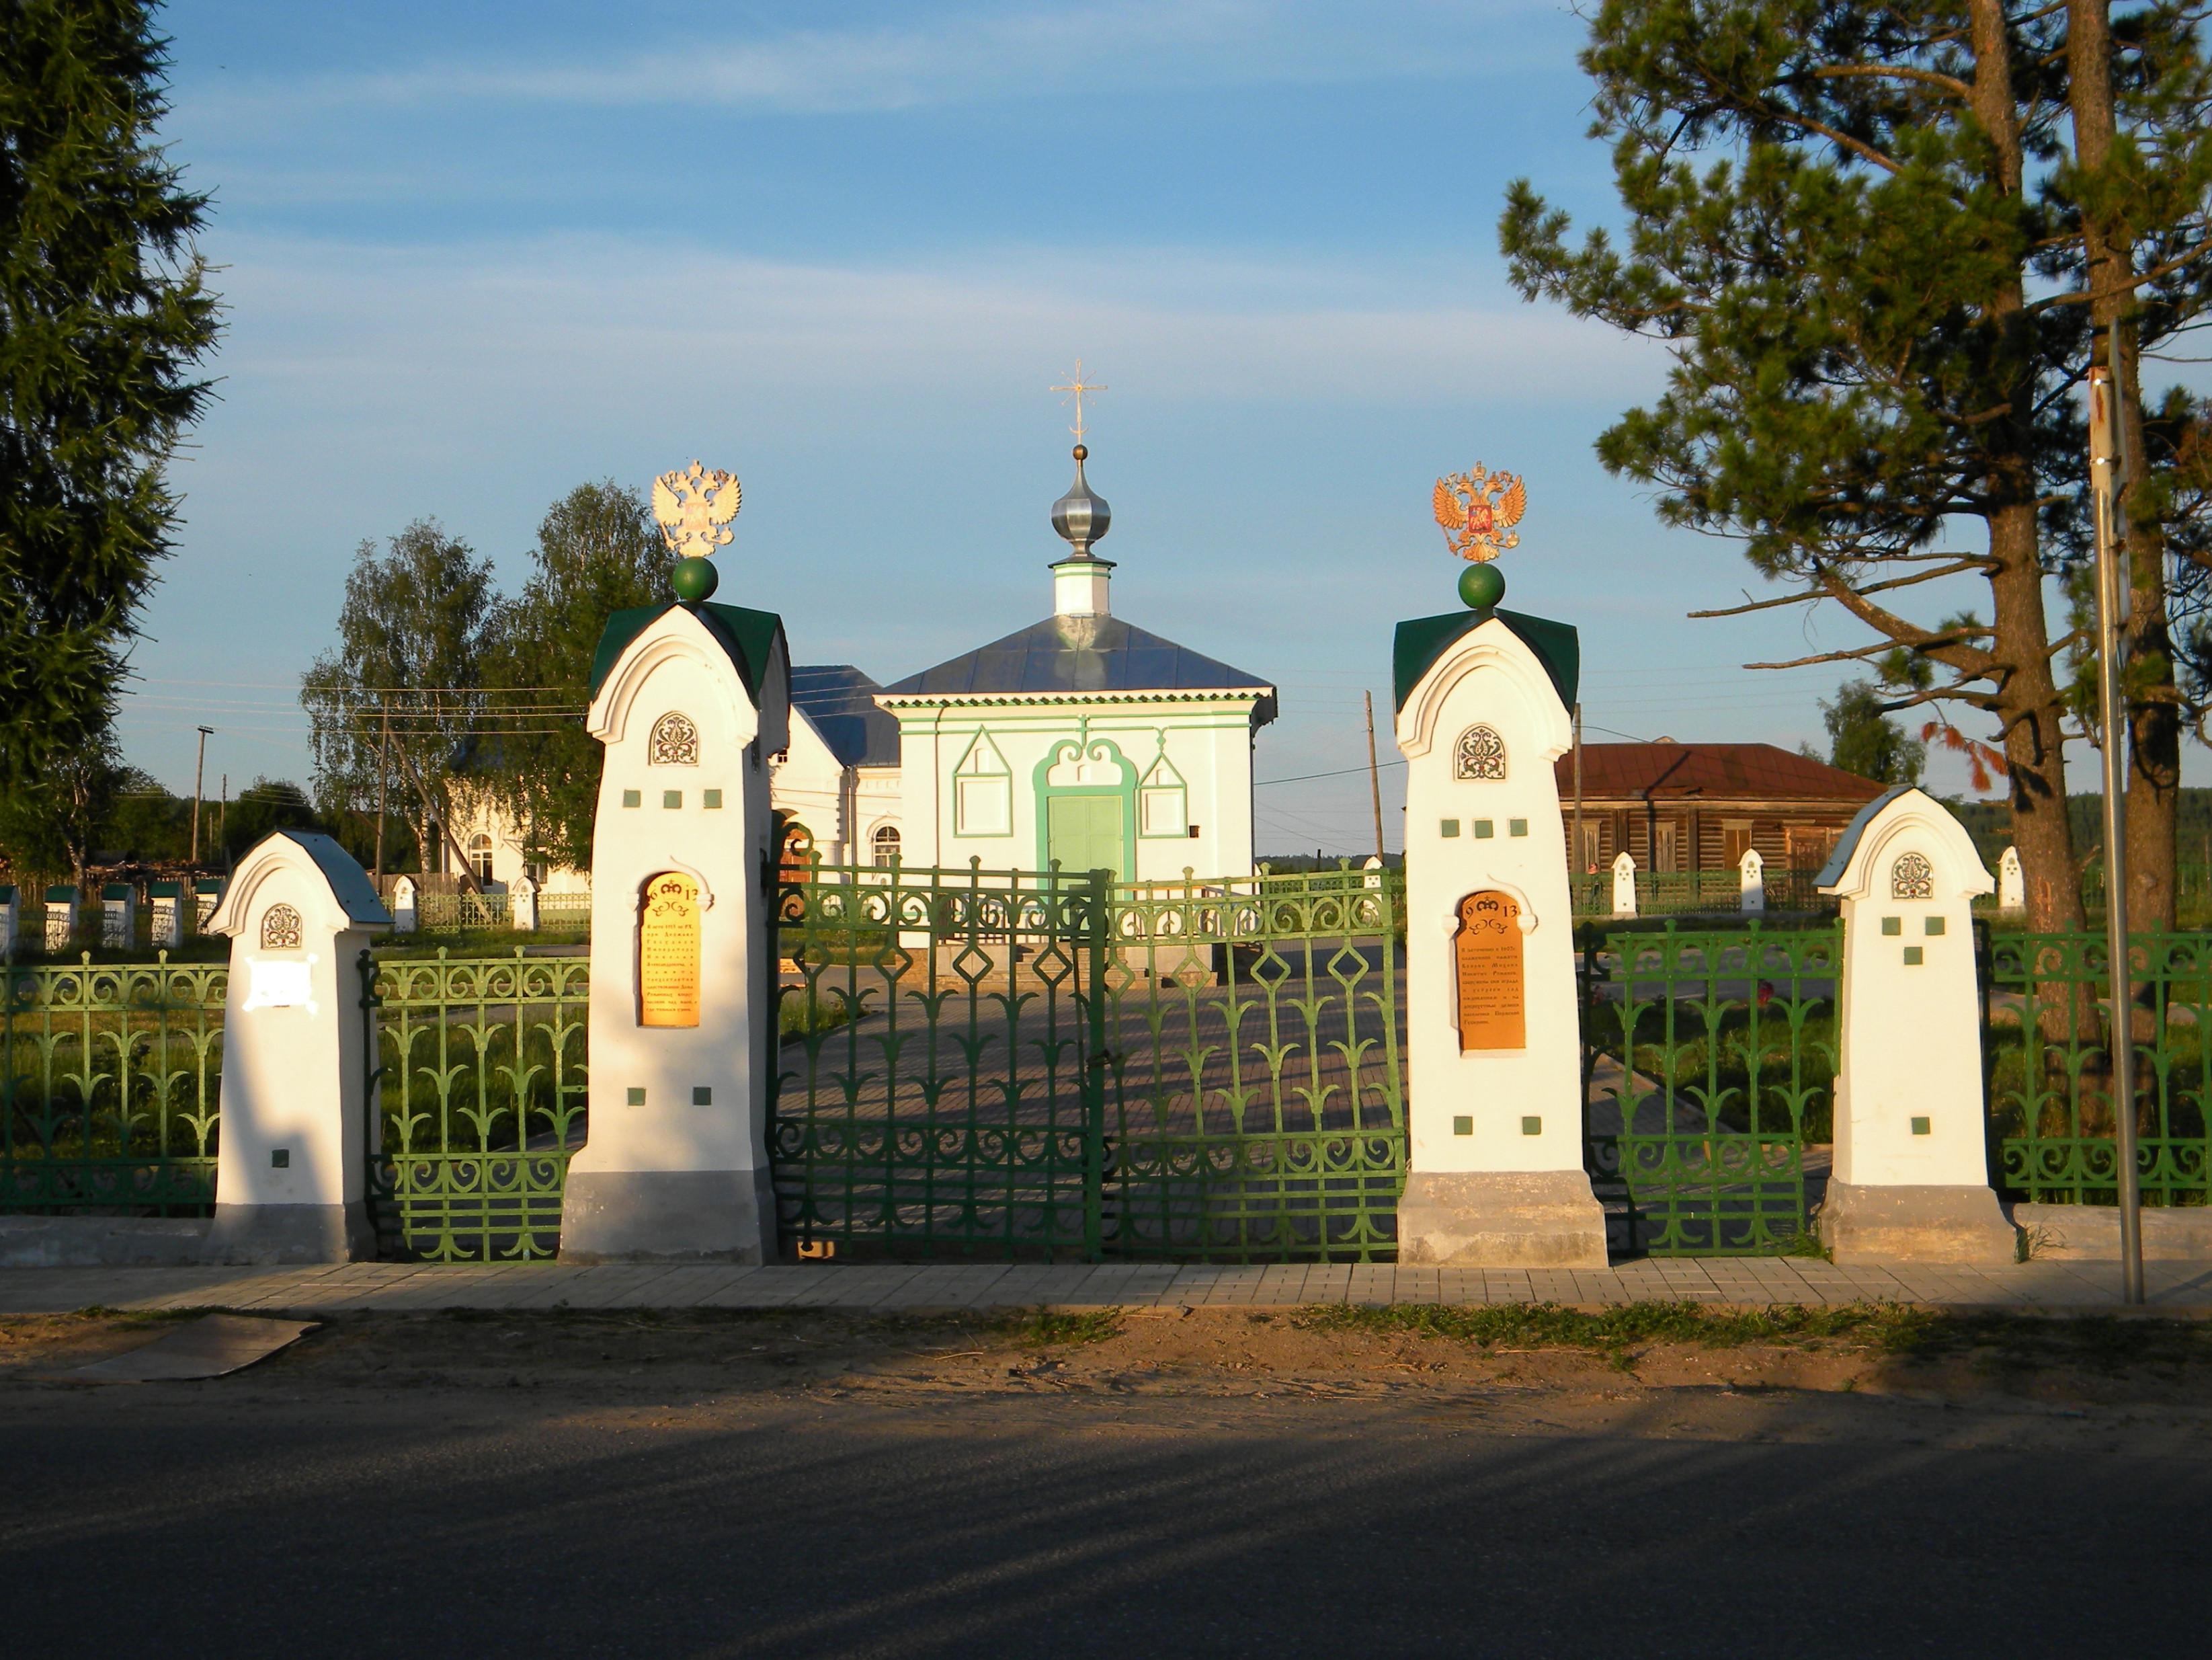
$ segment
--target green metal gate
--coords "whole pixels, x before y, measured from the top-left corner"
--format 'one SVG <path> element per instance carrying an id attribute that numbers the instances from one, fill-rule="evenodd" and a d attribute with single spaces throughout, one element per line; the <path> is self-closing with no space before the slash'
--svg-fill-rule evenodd
<path id="1" fill-rule="evenodd" d="M 1399 886 L 1376 872 L 1117 886 L 1106 873 L 826 866 L 805 849 L 785 864 L 779 902 L 784 1043 L 769 1138 L 783 1236 L 803 1253 L 1005 1259 L 1371 1260 L 1392 1252 L 1406 1146 L 1397 1010 Z"/>
<path id="2" fill-rule="evenodd" d="M 1586 1160 L 1597 1195 L 1607 1207 L 1615 1253 L 1675 1256 L 1773 1255 L 1800 1249 L 1808 1237 L 1807 1146 L 1831 1140 L 1842 930 L 1833 925 L 1803 930 L 1765 929 L 1757 922 L 1727 931 L 1613 931 L 1586 936 L 1582 951 Z"/>

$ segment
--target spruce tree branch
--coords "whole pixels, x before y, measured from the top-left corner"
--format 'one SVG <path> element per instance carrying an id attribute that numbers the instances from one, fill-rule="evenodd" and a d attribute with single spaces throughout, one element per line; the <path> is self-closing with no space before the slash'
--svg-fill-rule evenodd
<path id="1" fill-rule="evenodd" d="M 2074 290 L 2031 301 L 2026 308 L 2029 313 L 2039 313 L 2058 306 L 2092 305 L 2100 301 L 2126 295 L 2197 262 L 2212 251 L 2212 237 L 2208 237 L 2173 258 L 2124 281 L 2102 288 Z"/>

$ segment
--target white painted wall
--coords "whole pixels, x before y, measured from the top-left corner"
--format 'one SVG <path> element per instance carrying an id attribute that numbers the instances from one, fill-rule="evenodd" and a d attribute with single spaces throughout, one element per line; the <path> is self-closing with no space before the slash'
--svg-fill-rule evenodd
<path id="1" fill-rule="evenodd" d="M 1571 744 L 1570 719 L 1539 659 L 1505 624 L 1492 618 L 1463 635 L 1425 675 L 1399 713 L 1395 738 L 1408 763 L 1407 813 L 1407 962 L 1411 1169 L 1419 1172 L 1582 1171 L 1579 1030 L 1564 827 L 1553 764 Z M 1484 888 L 1503 890 L 1521 903 L 1528 1046 L 1521 1050 L 1460 1052 L 1454 939 L 1461 899 Z M 1458 780 L 1453 751 L 1461 733 L 1479 721 L 1495 728 L 1505 743 L 1507 775 L 1504 780 Z M 1455 1134 L 1454 1119 L 1472 1118 L 1472 1134 Z M 1523 1118 L 1540 1119 L 1540 1134 L 1524 1134 Z M 1494 834 L 1477 836 L 1477 821 L 1488 821 Z M 1525 835 L 1510 834 L 1513 820 L 1525 820 Z"/>
<path id="2" fill-rule="evenodd" d="M 1840 897 L 1844 933 L 1840 1068 L 1836 1088 L 1834 1177 L 1854 1185 L 1987 1185 L 1978 993 L 1969 902 L 1994 885 L 1964 828 L 1935 798 L 1914 789 L 1892 801 L 1868 824 L 1838 882 L 1820 891 Z M 1917 853 L 1933 869 L 1932 899 L 1899 897 L 1893 888 L 1899 860 Z M 1914 1119 L 1925 1120 L 1927 1134 L 1914 1134 Z"/>
<path id="3" fill-rule="evenodd" d="M 775 1025 L 757 965 L 774 962 L 761 878 L 770 834 L 770 786 L 765 757 L 787 743 L 788 664 L 772 665 L 757 708 L 726 652 L 690 611 L 676 606 L 649 624 L 623 651 L 591 707 L 587 728 L 605 745 L 605 768 L 595 824 L 589 1036 L 590 1140 L 570 1164 L 574 1173 L 763 1170 L 768 1073 Z M 650 877 L 669 870 L 687 873 L 702 886 L 701 1024 L 695 1029 L 643 1028 L 638 1023 L 637 946 L 640 895 Z M 686 714 L 699 729 L 699 763 L 688 766 L 651 765 L 648 739 L 654 722 L 671 709 Z M 704 805 L 708 789 L 721 791 L 720 807 Z M 694 1104 L 695 1088 L 711 1091 L 709 1104 Z M 670 790 L 682 793 L 680 807 L 662 804 Z M 630 1090 L 645 1091 L 643 1105 L 630 1104 Z M 637 791 L 638 806 L 624 806 L 624 792 Z"/>
<path id="4" fill-rule="evenodd" d="M 789 743 L 781 761 L 770 760 L 772 806 L 801 821 L 812 834 L 823 865 L 842 864 L 854 857 L 866 863 L 865 853 L 855 853 L 852 846 L 849 807 L 853 771 L 839 761 L 805 710 L 794 708 L 790 714 Z"/>

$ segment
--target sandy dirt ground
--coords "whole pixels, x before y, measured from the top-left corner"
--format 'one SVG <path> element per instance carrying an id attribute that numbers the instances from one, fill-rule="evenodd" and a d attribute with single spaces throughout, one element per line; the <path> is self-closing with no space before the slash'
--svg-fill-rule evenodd
<path id="1" fill-rule="evenodd" d="M 161 1336 L 169 1322 L 102 1314 L 0 1320 L 0 1391 L 16 1421 L 143 1411 L 147 1393 L 184 1392 L 247 1410 L 465 1396 L 563 1408 L 599 1423 L 700 1426 L 771 1402 L 850 1403 L 916 1413 L 1046 1410 L 1071 1403 L 1144 1414 L 1202 1402 L 1208 1411 L 1336 1404 L 1461 1418 L 1489 1432 L 1747 1439 L 1863 1438 L 2212 1458 L 2212 1332 L 2175 1322 L 1920 1319 L 1835 1335 L 1550 1343 L 1528 1335 L 1490 1341 L 1389 1329 L 1340 1310 L 1165 1310 L 1094 1315 L 860 1316 L 830 1311 L 370 1316 L 336 1318 L 251 1370 L 203 1383 L 100 1387 L 70 1379 L 69 1369 Z"/>

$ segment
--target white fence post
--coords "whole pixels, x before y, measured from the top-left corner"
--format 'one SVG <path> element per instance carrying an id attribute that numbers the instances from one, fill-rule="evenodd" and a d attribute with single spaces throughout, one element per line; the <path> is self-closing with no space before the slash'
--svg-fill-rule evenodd
<path id="1" fill-rule="evenodd" d="M 1740 909 L 1745 913 L 1763 912 L 1765 907 L 1763 858 L 1754 848 L 1747 848 L 1740 863 Z"/>
<path id="2" fill-rule="evenodd" d="M 2016 846 L 2008 846 L 2000 857 L 1998 876 L 1997 899 L 1998 910 L 2006 913 L 2016 913 L 2025 909 L 2023 871 Z"/>
<path id="3" fill-rule="evenodd" d="M 15 950 L 20 921 L 20 890 L 14 885 L 0 885 L 0 962 L 10 958 Z"/>
<path id="4" fill-rule="evenodd" d="M 418 921 L 416 885 L 410 877 L 402 876 L 393 884 L 391 907 L 393 932 L 398 934 L 410 934 L 416 931 Z"/>
<path id="5" fill-rule="evenodd" d="M 519 931 L 536 931 L 538 925 L 538 886 L 526 874 L 518 878 L 508 888 L 511 927 Z"/>
<path id="6" fill-rule="evenodd" d="M 240 860 L 209 928 L 232 939 L 223 1039 L 216 1203 L 207 1248 L 209 1261 L 240 1262 L 331 1262 L 373 1258 L 376 1240 L 365 1201 L 369 1134 L 367 1060 L 376 1040 L 374 1007 L 364 1008 L 359 958 L 389 918 L 366 873 L 332 838 L 307 832 L 278 831 L 262 840 Z"/>
<path id="7" fill-rule="evenodd" d="M 1635 880 L 1636 866 L 1632 857 L 1624 848 L 1612 863 L 1612 912 L 1613 915 L 1632 917 L 1638 915 Z"/>
<path id="8" fill-rule="evenodd" d="M 221 878 L 197 879 L 192 885 L 192 899 L 193 903 L 192 931 L 197 933 L 204 933 L 216 908 L 220 902 L 225 885 Z"/>
<path id="9" fill-rule="evenodd" d="M 1923 790 L 1893 789 L 1853 820 L 1821 876 L 1820 891 L 1840 898 L 1844 935 L 1832 1175 L 1820 1215 L 1820 1234 L 1838 1262 L 1911 1260 L 2002 1264 L 2015 1261 L 2017 1234 L 1989 1184 L 1979 1005 L 1970 901 L 1993 885 L 1965 830 L 1943 806 Z"/>

